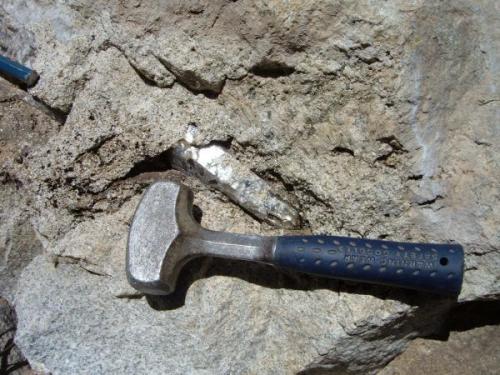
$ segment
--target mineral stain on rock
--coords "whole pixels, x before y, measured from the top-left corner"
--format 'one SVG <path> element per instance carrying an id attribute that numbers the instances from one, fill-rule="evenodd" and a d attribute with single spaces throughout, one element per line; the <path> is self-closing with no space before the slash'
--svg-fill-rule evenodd
<path id="1" fill-rule="evenodd" d="M 205 261 L 189 266 L 195 276 L 186 291 L 184 303 L 174 308 L 155 310 L 125 282 L 124 259 L 128 226 L 143 189 L 153 180 L 167 177 L 181 180 L 195 189 L 202 225 L 216 230 L 268 234 L 281 230 L 251 215 L 221 193 L 173 170 L 168 151 L 196 124 L 195 146 L 209 145 L 215 140 L 232 139 L 231 155 L 242 166 L 285 194 L 300 212 L 303 231 L 419 241 L 460 242 L 466 250 L 465 282 L 458 302 L 499 299 L 499 269 L 498 142 L 494 142 L 499 116 L 498 87 L 498 3 L 486 0 L 473 5 L 464 1 L 445 1 L 438 4 L 395 2 L 280 1 L 148 2 L 29 2 L 9 0 L 2 2 L 1 49 L 41 73 L 41 80 L 28 92 L 8 93 L 5 82 L 0 93 L 1 189 L 0 252 L 3 256 L 1 295 L 13 302 L 18 318 L 16 342 L 34 369 L 55 374 L 104 373 L 236 374 L 257 373 L 374 373 L 405 349 L 411 339 L 436 331 L 455 301 L 381 287 L 352 285 L 229 262 Z M 56 116 L 60 122 L 28 104 L 30 95 Z M 9 282 L 2 282 L 5 269 Z"/>

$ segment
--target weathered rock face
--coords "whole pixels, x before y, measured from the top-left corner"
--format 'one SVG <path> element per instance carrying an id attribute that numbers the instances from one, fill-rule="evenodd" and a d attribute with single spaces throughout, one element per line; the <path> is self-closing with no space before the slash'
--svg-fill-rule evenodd
<path id="1" fill-rule="evenodd" d="M 406 352 L 381 371 L 379 375 L 391 375 L 417 373 L 430 373 L 440 375 L 444 375 L 452 373 L 458 373 L 466 375 L 474 375 L 478 373 L 492 375 L 498 373 L 498 364 L 500 360 L 498 356 L 498 350 L 494 349 L 498 347 L 498 326 L 486 326 L 463 332 L 453 332 L 446 342 L 432 340 L 416 339 L 410 346 Z M 452 362 L 443 358 L 455 358 Z"/>
<path id="2" fill-rule="evenodd" d="M 283 273 L 270 268 L 217 260 L 201 260 L 189 265 L 177 294 L 171 297 L 148 299 L 128 286 L 123 270 L 128 225 L 141 193 L 150 182 L 164 177 L 182 180 L 196 190 L 196 204 L 202 209 L 202 224 L 213 229 L 269 234 L 280 230 L 255 220 L 221 194 L 172 170 L 168 150 L 194 125 L 197 129 L 194 146 L 222 142 L 238 160 L 267 181 L 301 212 L 301 230 L 403 240 L 456 241 L 465 245 L 467 266 L 461 301 L 498 298 L 500 290 L 498 163 L 497 123 L 500 117 L 498 86 L 498 5 L 494 0 L 475 3 L 448 1 L 433 5 L 422 2 L 278 2 L 135 2 L 26 2 L 6 0 L 2 4 L 6 50 L 12 54 L 24 42 L 25 52 L 15 55 L 37 69 L 42 79 L 29 93 L 53 110 L 35 111 L 41 120 L 29 129 L 29 118 L 18 128 L 4 113 L 12 113 L 11 106 L 27 106 L 22 95 L 2 102 L 2 246 L 9 282 L 2 285 L 2 295 L 14 300 L 19 320 L 17 341 L 33 368 L 56 374 L 99 373 L 298 373 L 364 373 L 376 370 L 402 351 L 411 338 L 433 331 L 451 302 L 412 292 L 342 283 Z"/>
<path id="3" fill-rule="evenodd" d="M 446 328 L 439 339 L 424 339 L 420 338 L 413 341 L 405 352 L 394 360 L 381 371 L 379 375 L 392 375 L 417 373 L 448 374 L 452 373 L 469 374 L 497 374 L 500 361 L 498 347 L 500 339 L 499 335 L 500 327 L 493 324 L 498 323 L 498 316 L 500 309 L 498 302 L 486 301 L 466 304 L 460 306 L 452 312 Z"/>
<path id="4" fill-rule="evenodd" d="M 25 375 L 32 374 L 25 359 L 20 351 L 14 343 L 14 338 L 16 323 L 15 315 L 13 310 L 6 300 L 0 297 L 0 371 L 2 374 Z"/>
<path id="5" fill-rule="evenodd" d="M 43 253 L 43 247 L 31 221 L 35 214 L 34 195 L 25 187 L 26 181 L 20 181 L 11 171 L 21 168 L 27 156 L 35 149 L 46 142 L 49 137 L 57 132 L 58 124 L 40 110 L 26 101 L 28 97 L 26 93 L 15 88 L 3 79 L 0 83 L 0 129 L 1 133 L 0 146 L 0 162 L 4 167 L 0 172 L 0 181 L 2 185 L 0 192 L 0 295 L 12 301 L 16 280 L 23 268 L 38 254 Z"/>

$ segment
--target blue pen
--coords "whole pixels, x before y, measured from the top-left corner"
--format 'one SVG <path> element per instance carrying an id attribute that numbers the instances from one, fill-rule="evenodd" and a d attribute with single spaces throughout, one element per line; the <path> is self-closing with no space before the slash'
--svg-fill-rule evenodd
<path id="1" fill-rule="evenodd" d="M 24 84 L 28 87 L 32 87 L 37 81 L 39 77 L 36 71 L 30 69 L 4 56 L 0 55 L 0 74 L 7 78 Z"/>

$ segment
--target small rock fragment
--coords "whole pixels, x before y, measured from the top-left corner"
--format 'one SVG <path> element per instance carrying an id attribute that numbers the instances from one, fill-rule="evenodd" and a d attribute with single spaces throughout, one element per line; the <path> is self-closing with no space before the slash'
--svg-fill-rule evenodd
<path id="1" fill-rule="evenodd" d="M 136 46 L 130 45 L 123 48 L 128 61 L 137 71 L 147 79 L 155 83 L 159 87 L 168 87 L 172 86 L 175 80 L 175 76 L 157 59 L 154 56 L 148 48 L 143 46 Z"/>
<path id="2" fill-rule="evenodd" d="M 180 141 L 173 149 L 173 166 L 178 169 L 197 177 L 205 183 L 214 186 L 239 205 L 261 219 L 278 226 L 293 227 L 298 225 L 298 212 L 286 202 L 277 196 L 266 182 L 249 170 L 218 145 L 211 145 L 199 148 L 191 145 L 184 141 Z"/>

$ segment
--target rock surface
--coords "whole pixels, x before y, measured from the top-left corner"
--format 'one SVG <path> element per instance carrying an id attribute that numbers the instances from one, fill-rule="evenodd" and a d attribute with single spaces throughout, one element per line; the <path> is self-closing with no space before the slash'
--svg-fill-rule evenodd
<path id="1" fill-rule="evenodd" d="M 428 373 L 440 375 L 454 373 L 467 375 L 472 374 L 497 374 L 500 361 L 498 349 L 500 327 L 497 322 L 500 312 L 500 304 L 496 301 L 479 301 L 460 304 L 451 310 L 441 331 L 434 334 L 432 338 L 418 339 L 412 341 L 405 352 L 387 365 L 378 375 L 402 375 L 418 373 Z"/>
<path id="2" fill-rule="evenodd" d="M 280 231 L 251 217 L 221 194 L 172 170 L 167 152 L 194 125 L 198 128 L 194 145 L 222 142 L 237 159 L 274 187 L 300 211 L 303 231 L 419 241 L 460 242 L 466 250 L 466 275 L 459 302 L 498 299 L 500 292 L 499 145 L 497 141 L 499 116 L 499 3 L 494 1 L 395 2 L 293 1 L 251 1 L 125 2 L 78 1 L 63 4 L 50 0 L 35 2 L 2 1 L 2 50 L 33 66 L 42 77 L 30 93 L 39 109 L 27 109 L 29 95 L 16 91 L 0 101 L 2 183 L 0 235 L 7 282 L 2 282 L 1 294 L 14 302 L 19 321 L 16 341 L 34 369 L 55 374 L 117 373 L 202 374 L 225 373 L 369 373 L 377 370 L 405 349 L 411 339 L 434 331 L 453 302 L 413 292 L 323 280 L 220 260 L 200 260 L 189 265 L 177 294 L 167 298 L 145 298 L 127 284 L 123 269 L 128 225 L 142 191 L 152 181 L 162 178 L 179 179 L 194 188 L 204 225 L 213 229 L 268 234 Z"/>
<path id="3" fill-rule="evenodd" d="M 29 368 L 28 364 L 21 352 L 16 346 L 14 342 L 14 336 L 16 328 L 16 321 L 14 311 L 5 299 L 0 298 L 0 374 L 21 375 L 35 375 Z"/>
<path id="4" fill-rule="evenodd" d="M 498 365 L 500 361 L 498 350 L 499 340 L 499 326 L 486 326 L 463 332 L 452 333 L 446 342 L 435 340 L 416 339 L 403 354 L 388 365 L 377 375 L 398 375 L 420 373 L 429 373 L 439 375 L 451 374 L 451 373 L 467 375 L 484 374 L 498 374 Z"/>
<path id="5" fill-rule="evenodd" d="M 17 277 L 22 270 L 31 260 L 35 255 L 43 253 L 43 248 L 36 231 L 31 223 L 35 210 L 33 202 L 34 198 L 25 187 L 23 182 L 17 179 L 15 175 L 10 173 L 10 168 L 3 168 L 0 172 L 0 182 L 3 186 L 0 190 L 0 295 L 12 301 Z M 47 141 L 50 136 L 57 132 L 58 124 L 40 110 L 26 101 L 28 97 L 25 92 L 17 89 L 4 80 L 0 80 L 0 165 L 11 164 L 14 168 L 21 167 L 25 159 L 31 151 Z"/>

